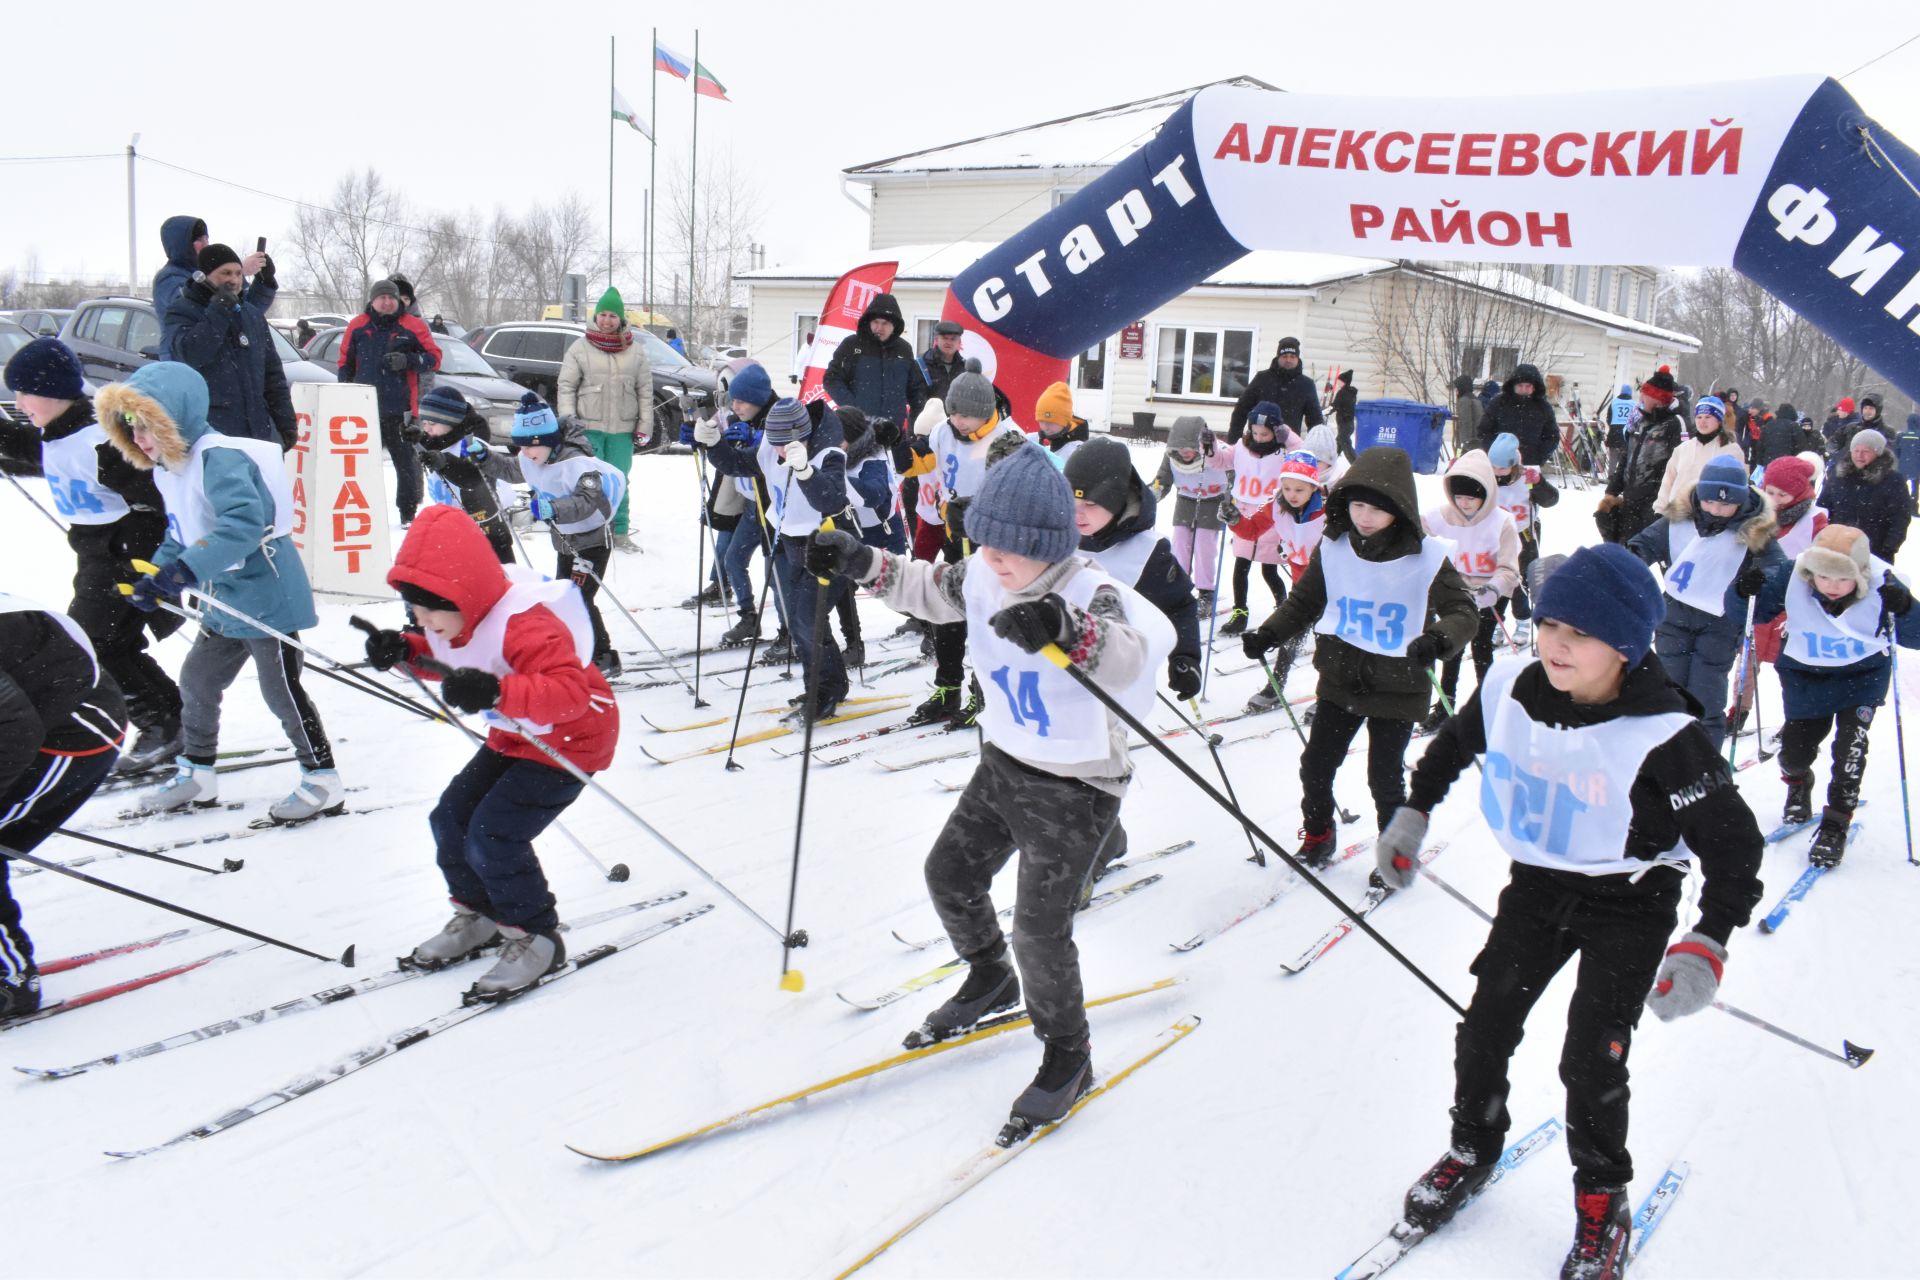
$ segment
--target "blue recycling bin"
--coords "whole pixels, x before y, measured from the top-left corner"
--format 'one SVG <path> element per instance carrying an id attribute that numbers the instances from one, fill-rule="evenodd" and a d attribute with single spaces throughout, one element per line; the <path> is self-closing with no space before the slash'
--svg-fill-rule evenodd
<path id="1" fill-rule="evenodd" d="M 1399 399 L 1360 400 L 1356 404 L 1355 448 L 1359 450 L 1378 445 L 1398 448 L 1409 454 L 1414 472 L 1421 474 L 1435 474 L 1439 469 L 1445 422 L 1452 415 L 1446 407 Z"/>

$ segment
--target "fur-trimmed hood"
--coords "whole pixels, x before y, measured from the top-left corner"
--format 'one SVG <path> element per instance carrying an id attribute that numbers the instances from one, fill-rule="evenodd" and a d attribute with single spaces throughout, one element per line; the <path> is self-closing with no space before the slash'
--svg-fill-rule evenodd
<path id="1" fill-rule="evenodd" d="M 144 426 L 162 446 L 159 461 L 171 472 L 184 467 L 194 442 L 214 429 L 206 422 L 210 396 L 204 378 L 190 366 L 175 362 L 156 362 L 139 369 L 123 382 L 111 384 L 102 389 L 94 401 L 98 419 L 113 446 L 138 470 L 151 470 L 155 463 L 133 441 L 133 423 Z"/>
<path id="2" fill-rule="evenodd" d="M 1867 483 L 1875 483 L 1884 479 L 1889 472 L 1895 469 L 1896 461 L 1891 450 L 1885 450 L 1863 469 L 1853 463 L 1850 450 L 1841 454 L 1835 465 L 1834 472 L 1836 479 L 1858 479 Z"/>
<path id="3" fill-rule="evenodd" d="M 1754 488 L 1749 493 L 1739 512 L 1732 516 L 1725 527 L 1735 529 L 1740 541 L 1749 553 L 1758 554 L 1774 541 L 1778 532 L 1778 522 L 1774 502 L 1762 489 Z M 1710 520 L 1697 505 L 1686 521 L 1704 535 L 1715 530 L 1700 529 L 1700 523 Z"/>

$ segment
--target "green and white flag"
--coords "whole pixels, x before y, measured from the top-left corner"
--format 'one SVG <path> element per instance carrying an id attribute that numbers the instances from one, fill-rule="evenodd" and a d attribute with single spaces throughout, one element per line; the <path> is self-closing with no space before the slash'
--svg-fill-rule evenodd
<path id="1" fill-rule="evenodd" d="M 612 116 L 627 123 L 635 130 L 643 134 L 650 141 L 654 141 L 654 136 L 649 126 L 641 120 L 637 113 L 617 89 L 613 91 Z"/>

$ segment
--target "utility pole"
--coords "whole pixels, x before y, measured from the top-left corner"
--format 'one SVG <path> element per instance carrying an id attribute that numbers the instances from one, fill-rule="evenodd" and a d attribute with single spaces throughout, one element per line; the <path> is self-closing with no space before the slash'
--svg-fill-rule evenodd
<path id="1" fill-rule="evenodd" d="M 142 135 L 134 132 L 126 149 L 127 163 L 127 213 L 129 261 L 128 294 L 134 296 L 138 287 L 136 197 L 136 167 L 137 145 Z"/>

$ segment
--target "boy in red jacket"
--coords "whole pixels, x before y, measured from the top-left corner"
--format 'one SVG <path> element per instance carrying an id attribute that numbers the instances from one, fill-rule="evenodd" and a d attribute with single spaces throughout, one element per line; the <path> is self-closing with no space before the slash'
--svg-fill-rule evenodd
<path id="1" fill-rule="evenodd" d="M 593 638 L 584 603 L 571 580 L 548 581 L 527 567 L 499 564 L 483 532 L 463 510 L 438 504 L 422 512 L 400 548 L 388 581 L 412 609 L 414 627 L 369 633 L 366 657 L 379 670 L 427 656 L 452 669 L 443 679 L 443 697 L 458 711 L 481 713 L 492 726 L 485 744 L 449 784 L 429 818 L 455 914 L 441 932 L 415 949 L 406 964 L 432 970 L 463 961 L 504 940 L 497 964 L 474 985 L 477 998 L 502 1000 L 526 989 L 566 960 L 553 896 L 531 843 L 585 788 L 525 737 L 522 727 L 587 774 L 603 770 L 613 761 L 619 714 L 610 689 L 592 662 Z"/>

